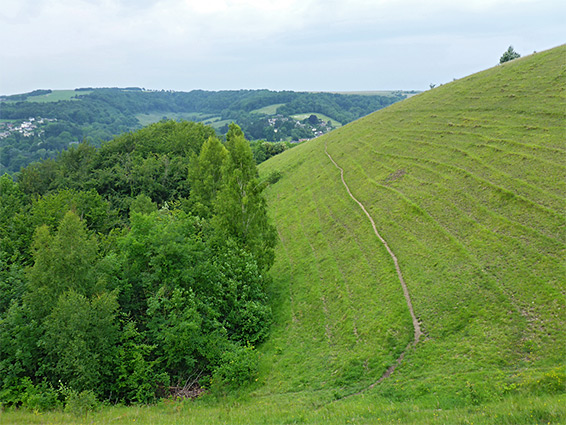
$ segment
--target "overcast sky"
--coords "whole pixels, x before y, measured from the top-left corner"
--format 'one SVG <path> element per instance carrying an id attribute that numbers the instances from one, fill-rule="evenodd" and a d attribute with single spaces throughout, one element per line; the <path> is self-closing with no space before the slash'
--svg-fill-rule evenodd
<path id="1" fill-rule="evenodd" d="M 432 84 L 444 83 L 496 65 L 502 53 L 511 45 L 522 55 L 554 47 L 566 42 L 566 0 L 159 0 L 0 0 L 0 94 L 22 93 L 41 88 L 114 87 L 136 86 L 151 89 L 169 89 L 187 91 L 194 89 L 212 90 L 258 88 L 277 90 L 341 91 L 404 89 L 425 90 Z"/>

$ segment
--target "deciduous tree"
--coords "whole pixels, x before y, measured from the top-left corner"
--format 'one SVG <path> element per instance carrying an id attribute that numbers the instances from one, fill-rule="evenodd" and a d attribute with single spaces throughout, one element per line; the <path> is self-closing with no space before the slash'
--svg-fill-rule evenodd
<path id="1" fill-rule="evenodd" d="M 235 126 L 231 129 L 232 135 L 227 141 L 227 147 L 229 154 L 224 166 L 225 182 L 215 202 L 215 215 L 214 220 L 218 228 L 228 236 L 232 237 L 249 250 L 255 257 L 261 269 L 267 269 L 271 266 L 274 257 L 273 250 L 276 241 L 274 228 L 269 222 L 267 214 L 266 202 L 262 195 L 263 186 L 259 181 L 256 166 L 250 146 L 239 129 Z"/>
<path id="2" fill-rule="evenodd" d="M 216 137 L 210 137 L 203 145 L 200 153 L 198 157 L 194 157 L 189 168 L 189 179 L 191 190 L 190 197 L 197 213 L 204 217 L 209 217 L 212 213 L 214 203 L 224 181 L 223 167 L 228 157 L 228 151 Z"/>

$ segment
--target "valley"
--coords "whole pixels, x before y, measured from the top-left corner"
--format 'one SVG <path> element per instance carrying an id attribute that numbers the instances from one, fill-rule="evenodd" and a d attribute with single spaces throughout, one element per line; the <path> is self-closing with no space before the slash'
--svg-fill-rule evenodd
<path id="1" fill-rule="evenodd" d="M 83 142 L 98 146 L 120 134 L 164 120 L 201 122 L 213 127 L 219 136 L 225 137 L 230 123 L 235 122 L 244 130 L 249 140 L 261 142 L 280 142 L 288 144 L 311 139 L 400 100 L 414 93 L 398 91 L 359 94 L 315 93 L 305 92 L 258 90 L 205 91 L 197 90 L 187 92 L 147 90 L 135 87 L 122 88 L 80 88 L 73 90 L 36 90 L 29 93 L 0 97 L 0 173 L 15 173 L 25 166 L 35 161 L 53 158 L 70 146 Z M 30 121 L 38 122 L 44 120 L 49 121 L 37 131 L 15 131 Z"/>
<path id="2" fill-rule="evenodd" d="M 252 382 L 229 391 L 206 394 L 195 400 L 165 399 L 152 406 L 104 406 L 79 418 L 69 413 L 14 410 L 0 413 L 2 423 L 109 423 L 209 424 L 213 423 L 312 424 L 566 424 L 566 125 L 566 44 L 553 49 L 517 59 L 404 99 L 265 160 L 258 166 L 268 213 L 276 231 L 275 258 L 264 290 L 273 314 L 268 338 L 257 346 L 259 368 Z M 287 112 L 273 101 L 255 110 Z"/>

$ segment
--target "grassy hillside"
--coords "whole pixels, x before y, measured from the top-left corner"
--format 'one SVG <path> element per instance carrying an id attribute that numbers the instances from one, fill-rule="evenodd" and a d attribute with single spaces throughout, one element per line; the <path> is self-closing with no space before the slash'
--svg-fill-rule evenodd
<path id="1" fill-rule="evenodd" d="M 87 418 L 97 423 L 264 423 L 271 424 L 314 423 L 501 424 L 566 423 L 566 200 L 566 68 L 566 45 L 552 50 L 516 60 L 426 92 L 389 107 L 270 159 L 260 166 L 263 177 L 278 170 L 283 177 L 267 189 L 268 203 L 280 238 L 271 290 L 275 319 L 271 337 L 261 348 L 261 368 L 256 385 L 217 401 L 207 398 L 194 402 L 166 402 L 152 408 L 108 408 Z M 415 346 L 412 320 L 391 254 L 375 234 L 370 220 L 349 194 L 333 161 L 344 170 L 344 179 L 354 197 L 366 208 L 378 231 L 396 257 L 424 335 Z M 74 422 L 70 416 L 5 415 L 6 423 Z M 380 381 L 391 365 L 398 365 L 389 377 Z"/>
<path id="2" fill-rule="evenodd" d="M 92 91 L 83 89 L 79 90 L 71 89 L 73 90 L 37 90 L 34 92 L 27 94 L 10 96 L 4 101 L 8 104 L 24 100 L 28 102 L 45 103 L 73 100 L 78 100 L 77 96 L 82 95 L 87 95 L 93 92 Z"/>
<path id="3" fill-rule="evenodd" d="M 280 294 L 280 322 L 268 350 L 265 392 L 335 389 L 328 397 L 340 397 L 375 382 L 411 340 L 413 329 L 393 263 L 360 208 L 350 199 L 340 179 L 340 174 L 325 153 L 325 144 L 331 157 L 344 169 L 346 183 L 375 220 L 378 230 L 397 256 L 425 335 L 415 349 L 410 349 L 393 376 L 370 391 L 396 401 L 420 399 L 446 407 L 491 401 L 511 392 L 564 392 L 566 348 L 565 217 L 566 172 L 565 45 L 482 72 L 411 98 L 268 161 L 261 170 L 265 173 L 280 171 L 284 177 L 269 190 L 269 202 L 282 240 L 274 274 Z"/>

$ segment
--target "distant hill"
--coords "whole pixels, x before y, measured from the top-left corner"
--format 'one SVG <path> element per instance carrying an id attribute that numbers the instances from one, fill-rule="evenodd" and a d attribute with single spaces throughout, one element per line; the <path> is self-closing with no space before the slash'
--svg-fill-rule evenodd
<path id="1" fill-rule="evenodd" d="M 131 87 L 127 88 L 84 88 L 73 90 L 38 90 L 28 93 L 9 96 L 0 96 L 0 173 L 17 171 L 30 162 L 53 157 L 70 145 L 86 140 L 95 146 L 120 134 L 163 120 L 185 120 L 201 122 L 213 126 L 219 134 L 225 134 L 231 121 L 241 126 L 249 139 L 276 142 L 282 141 L 289 142 L 312 138 L 403 99 L 412 92 L 385 92 L 361 94 L 310 93 L 304 92 L 257 90 L 209 91 L 195 90 L 190 92 L 152 91 Z M 292 117 L 298 114 L 319 117 L 316 121 L 299 120 Z"/>
<path id="2" fill-rule="evenodd" d="M 292 393 L 296 409 L 315 422 L 323 412 L 372 424 L 399 405 L 414 413 L 421 408 L 437 412 L 522 397 L 560 397 L 566 392 L 566 130 L 565 63 L 566 45 L 528 56 L 419 94 L 266 161 L 260 168 L 263 175 L 280 174 L 282 178 L 268 189 L 268 202 L 280 238 L 273 274 L 277 324 L 264 351 L 263 386 L 254 392 L 258 396 Z M 558 424 L 562 414 L 540 401 L 503 409 L 516 420 L 497 422 L 499 411 L 482 408 L 485 423 L 534 423 L 533 414 Z M 423 334 L 415 347 L 415 328 L 391 254 L 395 254 Z M 337 166 L 344 170 L 344 179 L 354 197 L 364 206 L 392 253 L 378 238 L 367 215 L 349 195 Z M 309 405 L 324 405 L 359 392 L 364 392 L 335 407 L 310 413 Z M 397 366 L 390 378 L 386 373 L 391 366 Z"/>

